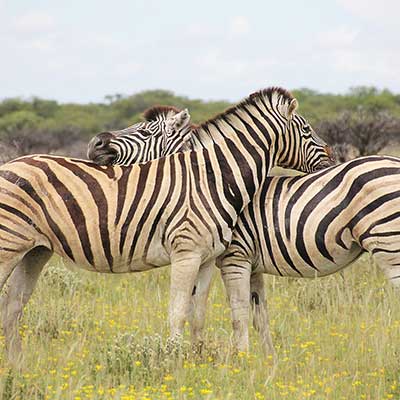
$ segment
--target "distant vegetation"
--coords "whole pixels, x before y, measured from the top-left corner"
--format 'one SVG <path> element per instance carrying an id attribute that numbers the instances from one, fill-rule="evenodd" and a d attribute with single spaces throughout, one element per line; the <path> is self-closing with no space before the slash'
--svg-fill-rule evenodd
<path id="1" fill-rule="evenodd" d="M 20 155 L 32 153 L 54 153 L 84 157 L 88 139 L 100 131 L 126 127 L 140 120 L 142 111 L 155 104 L 167 104 L 182 108 L 186 107 L 190 110 L 193 122 L 201 122 L 224 110 L 232 104 L 226 101 L 204 101 L 176 95 L 170 91 L 160 90 L 140 92 L 131 96 L 113 95 L 105 96 L 104 103 L 78 104 L 61 104 L 55 101 L 36 98 L 27 99 L 13 98 L 0 101 L 0 160 L 4 161 Z M 400 134 L 400 94 L 395 94 L 387 90 L 381 91 L 372 87 L 356 87 L 344 95 L 324 94 L 308 89 L 302 89 L 293 91 L 300 104 L 300 111 L 331 144 L 337 143 L 341 144 L 345 141 L 358 149 L 359 155 L 378 151 L 392 140 L 399 140 Z M 370 145 L 379 140 L 379 146 Z M 367 125 L 370 133 L 364 133 Z M 358 148 L 362 142 L 363 149 Z M 382 118 L 386 121 L 382 126 Z"/>

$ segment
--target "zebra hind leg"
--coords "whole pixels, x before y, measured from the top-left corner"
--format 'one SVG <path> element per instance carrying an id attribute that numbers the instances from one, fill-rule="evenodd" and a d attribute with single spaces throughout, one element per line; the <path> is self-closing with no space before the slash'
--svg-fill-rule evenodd
<path id="1" fill-rule="evenodd" d="M 249 335 L 248 331 L 249 313 L 250 280 L 251 264 L 247 260 L 243 259 L 239 266 L 237 261 L 231 257 L 235 257 L 234 253 L 233 255 L 227 256 L 222 260 L 221 272 L 232 314 L 233 338 L 234 345 L 238 351 L 248 352 L 249 348 Z"/>
<path id="2" fill-rule="evenodd" d="M 378 251 L 372 251 L 373 257 L 375 261 L 379 267 L 383 272 L 388 280 L 395 288 L 400 290 L 400 248 L 398 251 L 388 250 L 383 250 L 379 249 Z"/>
<path id="3" fill-rule="evenodd" d="M 36 247 L 26 254 L 20 262 L 16 266 L 7 282 L 1 301 L 1 310 L 3 327 L 5 338 L 7 355 L 11 363 L 18 365 L 22 358 L 21 343 L 21 339 L 18 328 L 19 323 L 24 307 L 30 298 L 42 269 L 52 254 L 52 252 L 44 247 Z"/>
<path id="4" fill-rule="evenodd" d="M 206 313 L 207 300 L 215 268 L 214 269 L 215 262 L 213 261 L 201 266 L 192 293 L 192 298 L 191 309 L 189 313 L 189 320 L 191 327 L 192 342 L 198 349 L 200 351 L 203 344 L 203 332 Z"/>
<path id="5" fill-rule="evenodd" d="M 262 348 L 265 356 L 272 356 L 275 363 L 276 359 L 276 353 L 273 344 L 270 330 L 265 291 L 263 276 L 260 272 L 256 274 L 252 274 L 250 280 L 251 303 L 253 315 L 253 326 L 260 336 Z"/>

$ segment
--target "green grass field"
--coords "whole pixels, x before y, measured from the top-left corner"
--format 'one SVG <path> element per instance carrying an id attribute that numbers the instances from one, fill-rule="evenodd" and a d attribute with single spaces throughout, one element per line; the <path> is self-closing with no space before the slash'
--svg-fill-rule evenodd
<path id="1" fill-rule="evenodd" d="M 18 372 L 10 369 L 2 353 L 0 363 L 0 400 L 11 399 L 264 399 L 400 399 L 400 300 L 367 256 L 342 273 L 328 278 L 312 280 L 291 280 L 283 278 L 266 277 L 272 333 L 279 357 L 275 372 L 269 360 L 262 357 L 255 332 L 251 329 L 251 354 L 234 354 L 230 346 L 231 333 L 230 314 L 219 274 L 216 274 L 209 302 L 205 348 L 200 355 L 191 349 L 188 335 L 180 348 L 171 348 L 165 344 L 168 334 L 167 314 L 169 275 L 168 269 L 147 273 L 112 276 L 65 269 L 61 261 L 53 259 L 42 276 L 21 323 L 26 357 L 23 369 Z M 4 338 L 0 338 L 0 346 L 4 348 Z"/>

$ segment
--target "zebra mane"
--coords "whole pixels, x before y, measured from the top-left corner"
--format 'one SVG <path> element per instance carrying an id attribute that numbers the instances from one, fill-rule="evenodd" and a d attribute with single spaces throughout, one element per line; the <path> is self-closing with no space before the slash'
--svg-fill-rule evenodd
<path id="1" fill-rule="evenodd" d="M 208 124 L 217 122 L 220 120 L 224 119 L 227 115 L 237 113 L 235 112 L 240 111 L 247 106 L 255 106 L 262 101 L 268 109 L 278 103 L 278 99 L 284 102 L 289 102 L 294 99 L 293 95 L 285 89 L 280 87 L 269 87 L 258 91 L 251 94 L 237 104 L 227 109 L 223 112 L 207 120 L 199 125 L 192 127 L 198 129 L 205 128 Z M 268 103 L 265 103 L 265 99 L 268 99 Z"/>
<path id="2" fill-rule="evenodd" d="M 176 107 L 172 106 L 169 106 L 157 105 L 147 109 L 143 112 L 143 116 L 146 121 L 153 121 L 161 117 L 162 117 L 166 118 L 171 117 L 180 112 L 181 110 Z"/>
<path id="3" fill-rule="evenodd" d="M 267 97 L 271 100 L 273 96 L 275 93 L 279 95 L 283 98 L 284 101 L 290 101 L 294 99 L 293 95 L 287 90 L 281 87 L 268 87 L 270 88 L 262 89 L 254 93 L 249 96 L 250 98 L 255 97 L 258 99 L 260 97 Z"/>

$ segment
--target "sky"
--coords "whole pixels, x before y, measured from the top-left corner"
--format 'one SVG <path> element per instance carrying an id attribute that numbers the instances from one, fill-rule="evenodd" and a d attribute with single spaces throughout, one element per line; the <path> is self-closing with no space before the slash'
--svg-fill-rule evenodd
<path id="1" fill-rule="evenodd" d="M 68 0 L 0 0 L 0 98 L 37 96 L 62 102 L 103 102 L 105 96 L 118 93 L 128 95 L 150 89 L 163 89 L 192 98 L 236 101 L 261 88 L 272 86 L 281 86 L 287 89 L 308 88 L 323 92 L 344 93 L 351 87 L 363 85 L 400 92 L 400 0 L 252 0 L 244 1 L 208 0 L 192 1 L 170 0 Z"/>

